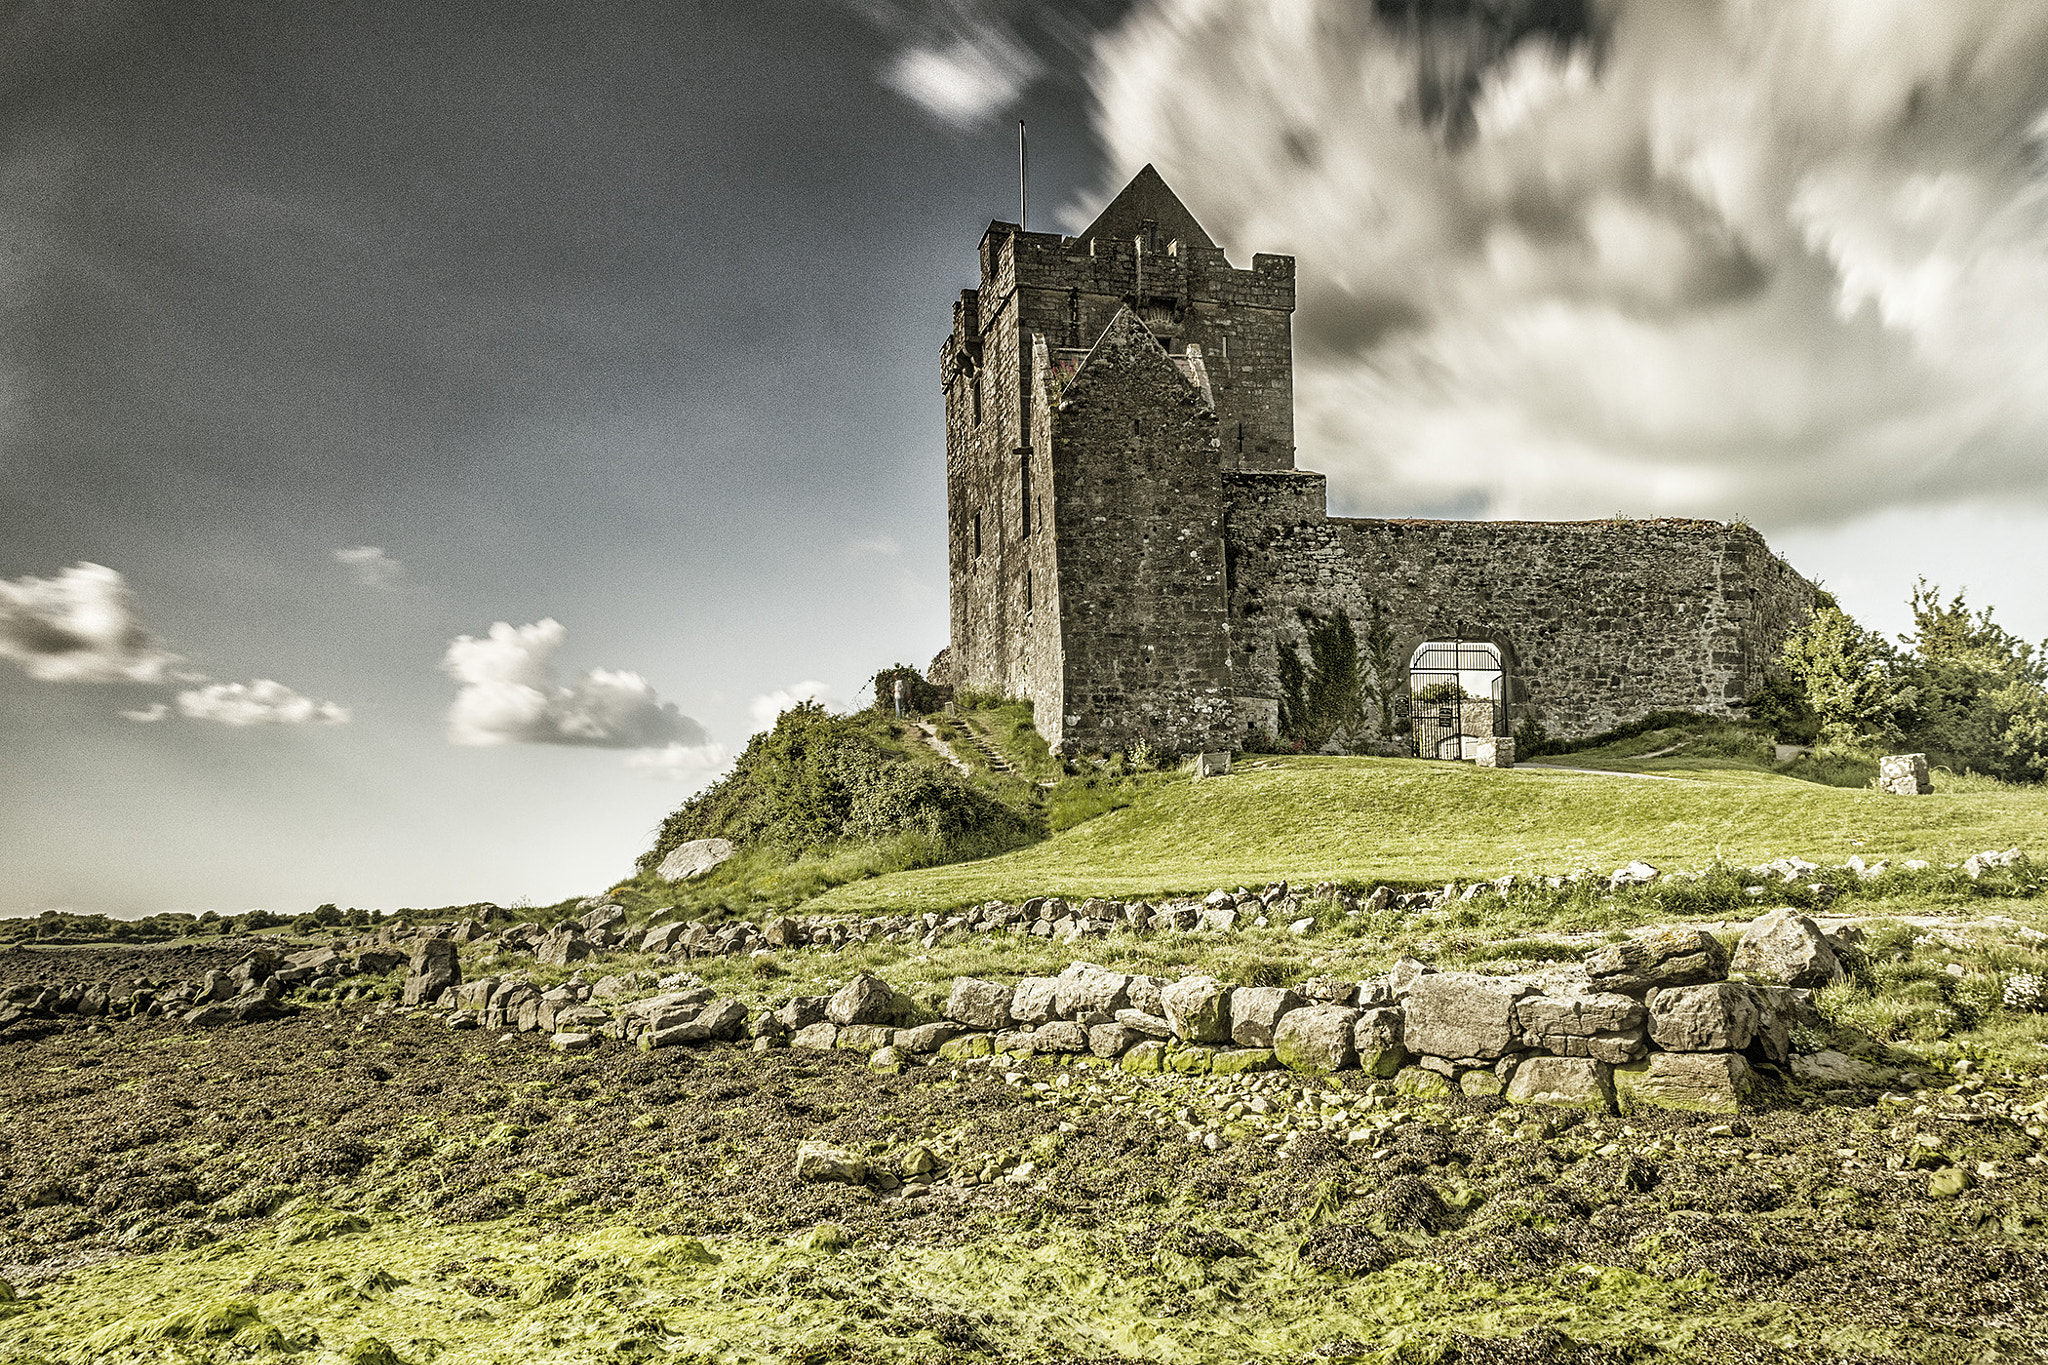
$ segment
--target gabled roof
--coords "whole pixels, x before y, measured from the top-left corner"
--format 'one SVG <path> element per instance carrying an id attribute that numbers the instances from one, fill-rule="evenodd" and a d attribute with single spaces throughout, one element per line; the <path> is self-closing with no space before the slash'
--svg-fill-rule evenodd
<path id="1" fill-rule="evenodd" d="M 1162 241 L 1177 240 L 1188 246 L 1215 247 L 1215 243 L 1151 164 L 1147 164 L 1115 197 L 1080 235 L 1081 239 L 1106 238 L 1129 239 L 1135 237 L 1146 219 L 1155 222 Z"/>

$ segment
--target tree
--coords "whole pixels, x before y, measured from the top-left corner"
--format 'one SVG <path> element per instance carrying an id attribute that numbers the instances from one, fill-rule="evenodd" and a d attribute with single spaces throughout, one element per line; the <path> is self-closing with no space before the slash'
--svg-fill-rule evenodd
<path id="1" fill-rule="evenodd" d="M 1894 652 L 1881 635 L 1863 628 L 1838 606 L 1830 604 L 1817 607 L 1805 626 L 1786 640 L 1781 658 L 1786 671 L 1799 683 L 1818 722 L 1820 739 L 1826 744 L 1851 745 L 1867 739 L 1895 740 L 1900 734 L 1900 716 L 1914 703 L 1913 689 L 1894 675 Z"/>
<path id="2" fill-rule="evenodd" d="M 1916 693 L 1908 722 L 1914 743 L 1940 762 L 2013 780 L 2039 779 L 2042 745 L 2027 737 L 2042 706 L 2043 683 L 2048 677 L 2041 650 L 1998 626 L 1989 607 L 1973 613 L 1960 592 L 1944 602 L 1939 588 L 1921 579 L 1911 595 L 1915 631 L 1900 640 L 1910 651 L 1902 670 Z"/>

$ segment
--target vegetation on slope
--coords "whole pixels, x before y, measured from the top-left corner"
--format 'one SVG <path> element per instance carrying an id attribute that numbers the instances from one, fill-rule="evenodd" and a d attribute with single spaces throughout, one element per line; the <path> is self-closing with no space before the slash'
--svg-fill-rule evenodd
<path id="1" fill-rule="evenodd" d="M 1673 768 L 1644 777 L 1536 769 L 1493 770 L 1425 760 L 1333 757 L 1275 757 L 1246 761 L 1226 778 L 1173 784 L 1143 793 L 1132 806 L 999 857 L 845 885 L 819 899 L 818 908 L 937 908 L 1040 894 L 1152 896 L 1271 881 L 1426 884 L 1507 874 L 1554 875 L 1590 867 L 1605 872 L 1639 857 L 1662 868 L 1702 868 L 1796 856 L 1836 865 L 1851 857 L 1953 861 L 1980 850 L 2035 843 L 2048 823 L 2048 791 L 1984 782 L 1913 799 L 1813 784 L 1734 766 Z"/>

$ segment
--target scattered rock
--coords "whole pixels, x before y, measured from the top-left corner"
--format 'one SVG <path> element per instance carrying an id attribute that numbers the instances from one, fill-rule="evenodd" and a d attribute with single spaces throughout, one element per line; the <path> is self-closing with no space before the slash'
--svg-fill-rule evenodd
<path id="1" fill-rule="evenodd" d="M 1790 907 L 1768 913 L 1752 923 L 1739 940 L 1731 969 L 1760 980 L 1784 986 L 1817 989 L 1841 980 L 1845 974 L 1826 936 L 1810 918 Z"/>
<path id="2" fill-rule="evenodd" d="M 806 1140 L 798 1146 L 795 1172 L 798 1179 L 811 1182 L 833 1182 L 858 1185 L 865 1181 L 868 1171 L 867 1161 L 843 1149 L 818 1141 Z"/>
<path id="3" fill-rule="evenodd" d="M 895 999 L 893 990 L 881 979 L 869 974 L 861 974 L 843 987 L 829 999 L 825 1007 L 825 1018 L 838 1026 L 887 1024 L 894 1017 Z"/>
<path id="4" fill-rule="evenodd" d="M 656 878 L 667 881 L 689 880 L 703 875 L 733 856 L 735 849 L 729 841 L 721 838 L 688 841 L 678 846 L 665 856 L 655 871 Z"/>

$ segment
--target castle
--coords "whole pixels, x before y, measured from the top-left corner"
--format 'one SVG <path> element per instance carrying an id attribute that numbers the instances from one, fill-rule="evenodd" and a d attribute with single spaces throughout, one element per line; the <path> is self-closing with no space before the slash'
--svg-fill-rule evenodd
<path id="1" fill-rule="evenodd" d="M 1784 637 L 1812 609 L 1815 591 L 1747 526 L 1688 520 L 1533 522 L 1330 518 L 1324 476 L 1294 468 L 1291 320 L 1296 280 L 1293 258 L 1260 253 L 1239 270 L 1149 165 L 1075 238 L 992 222 L 980 243 L 981 287 L 961 292 L 941 358 L 946 411 L 951 640 L 932 681 L 1029 698 L 1038 728 L 1060 752 L 1111 751 L 1143 741 L 1163 752 L 1231 749 L 1278 736 L 1305 638 L 1343 615 L 1363 648 L 1366 688 L 1382 701 L 1337 744 L 1470 758 L 1484 741 L 1532 723 L 1559 737 L 1592 734 L 1660 709 L 1734 715 L 1759 686 Z"/>

